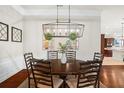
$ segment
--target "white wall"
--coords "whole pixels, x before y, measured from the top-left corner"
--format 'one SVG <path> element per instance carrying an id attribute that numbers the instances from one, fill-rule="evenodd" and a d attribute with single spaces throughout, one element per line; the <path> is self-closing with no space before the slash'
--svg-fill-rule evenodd
<path id="1" fill-rule="evenodd" d="M 93 54 L 95 51 L 99 51 L 100 49 L 100 21 L 98 17 L 98 20 L 94 20 L 90 21 L 91 20 L 85 21 L 78 21 L 78 23 L 82 23 L 85 24 L 85 28 L 84 35 L 81 39 L 80 37 L 79 44 L 79 51 L 77 51 L 77 58 L 80 59 L 85 60 L 93 58 Z M 35 57 L 44 58 L 46 59 L 47 57 L 47 52 L 43 50 L 42 49 L 42 24 L 52 22 L 50 21 L 39 20 L 33 19 L 35 20 L 31 19 L 28 19 L 24 21 L 24 31 L 25 29 L 24 36 L 24 52 L 29 52 L 29 51 L 33 52 Z"/>
<path id="2" fill-rule="evenodd" d="M 41 23 L 43 22 L 35 20 L 30 20 L 26 21 L 25 19 L 24 24 L 24 32 L 25 30 L 24 35 L 24 53 L 29 52 L 33 52 L 34 57 L 45 58 L 46 55 L 44 55 L 45 51 L 42 50 L 42 27 Z"/>
<path id="3" fill-rule="evenodd" d="M 5 23 L 9 25 L 9 41 L 0 41 L 0 82 L 4 81 L 6 79 L 16 73 L 23 68 L 24 68 L 23 52 L 23 43 L 12 42 L 11 39 L 11 26 L 12 26 L 22 29 L 23 32 L 23 20 L 22 22 L 23 17 L 19 14 L 10 6 L 0 6 L 0 22 L 1 22 Z"/>
<path id="4" fill-rule="evenodd" d="M 123 13 L 124 9 L 123 7 L 118 8 L 116 7 L 112 7 L 114 8 L 107 9 L 102 11 L 101 14 L 101 33 L 106 33 L 110 34 L 108 33 L 112 34 L 110 33 L 120 32 L 121 34 L 122 30 L 122 24 L 120 23 L 124 22 L 124 20 L 121 19 L 124 18 L 124 11 Z"/>
<path id="5" fill-rule="evenodd" d="M 77 53 L 77 57 L 78 59 L 87 60 L 94 58 L 93 57 L 94 52 L 100 52 L 100 20 L 96 21 L 90 21 L 84 22 L 85 26 L 85 31 L 83 37 L 84 38 L 80 38 L 79 43 L 79 51 Z"/>

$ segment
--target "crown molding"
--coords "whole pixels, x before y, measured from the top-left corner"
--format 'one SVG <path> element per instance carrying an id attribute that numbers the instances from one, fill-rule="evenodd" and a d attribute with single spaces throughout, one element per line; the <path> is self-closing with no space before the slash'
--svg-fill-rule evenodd
<path id="1" fill-rule="evenodd" d="M 26 13 L 25 9 L 24 9 L 19 5 L 12 5 L 11 7 L 13 8 L 22 15 L 25 15 Z"/>

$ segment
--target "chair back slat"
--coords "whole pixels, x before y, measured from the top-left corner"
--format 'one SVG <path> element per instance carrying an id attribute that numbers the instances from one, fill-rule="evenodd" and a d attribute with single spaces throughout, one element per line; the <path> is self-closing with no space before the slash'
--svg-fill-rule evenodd
<path id="1" fill-rule="evenodd" d="M 26 66 L 28 74 L 29 76 L 31 72 L 31 63 L 30 63 L 33 58 L 33 54 L 31 53 L 25 53 L 24 56 Z"/>
<path id="2" fill-rule="evenodd" d="M 35 75 L 39 76 L 46 77 L 50 78 L 52 76 L 48 74 L 47 75 L 42 73 L 42 74 L 39 73 L 35 73 Z"/>
<path id="3" fill-rule="evenodd" d="M 52 84 L 50 83 L 45 82 L 41 81 L 39 81 L 39 84 L 50 86 L 52 86 Z"/>
<path id="4" fill-rule="evenodd" d="M 42 69 L 49 69 L 49 66 L 46 64 L 42 64 L 41 66 L 41 63 L 38 63 L 33 65 Z"/>
<path id="5" fill-rule="evenodd" d="M 90 86 L 96 87 L 97 83 L 99 79 L 99 74 L 102 63 L 102 61 L 100 60 L 91 60 L 93 61 L 89 61 L 81 63 L 80 64 L 80 72 L 79 73 L 77 86 L 78 88 Z"/>
<path id="6" fill-rule="evenodd" d="M 51 73 L 50 72 L 48 69 L 48 71 L 44 71 L 47 69 L 42 69 L 41 71 L 41 68 L 34 68 L 32 69 L 36 72 L 33 73 L 37 72 L 35 73 L 39 72 L 47 74 Z"/>
<path id="7" fill-rule="evenodd" d="M 34 78 L 36 82 L 36 87 L 38 87 L 38 84 L 49 86 L 53 87 L 53 82 L 51 72 L 51 65 L 49 61 L 44 61 L 44 60 L 41 62 L 36 62 L 35 64 L 31 64 L 32 66 L 32 67 Z"/>
<path id="8" fill-rule="evenodd" d="M 28 68 L 32 67 L 31 66 L 29 61 L 27 64 Z"/>
<path id="9" fill-rule="evenodd" d="M 104 57 L 103 54 L 99 53 L 100 52 L 95 52 L 94 55 L 93 60 L 103 60 Z"/>
<path id="10" fill-rule="evenodd" d="M 88 83 L 84 85 L 81 85 L 77 88 L 88 87 L 94 85 L 92 83 Z"/>
<path id="11" fill-rule="evenodd" d="M 76 60 L 76 51 L 66 51 L 66 58 L 67 62 L 69 60 Z"/>
<path id="12" fill-rule="evenodd" d="M 48 59 L 58 59 L 58 51 L 47 51 Z"/>
<path id="13" fill-rule="evenodd" d="M 40 81 L 38 82 L 42 81 L 47 82 L 45 83 L 50 82 L 52 81 L 48 78 L 44 77 L 38 77 L 38 76 L 37 74 L 36 79 Z"/>

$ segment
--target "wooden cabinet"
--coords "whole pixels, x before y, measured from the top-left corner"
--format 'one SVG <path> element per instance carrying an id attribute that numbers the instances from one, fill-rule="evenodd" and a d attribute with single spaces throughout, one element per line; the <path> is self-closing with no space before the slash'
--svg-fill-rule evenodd
<path id="1" fill-rule="evenodd" d="M 104 56 L 107 57 L 112 57 L 112 50 L 104 50 Z"/>
<path id="2" fill-rule="evenodd" d="M 114 39 L 115 38 L 105 38 L 105 34 L 101 34 L 101 53 L 104 54 L 105 57 L 112 57 L 112 49 L 111 49 L 113 45 Z"/>
<path id="3" fill-rule="evenodd" d="M 114 38 L 103 38 L 105 39 L 105 43 L 104 47 L 107 48 L 108 47 L 112 47 L 114 40 Z"/>

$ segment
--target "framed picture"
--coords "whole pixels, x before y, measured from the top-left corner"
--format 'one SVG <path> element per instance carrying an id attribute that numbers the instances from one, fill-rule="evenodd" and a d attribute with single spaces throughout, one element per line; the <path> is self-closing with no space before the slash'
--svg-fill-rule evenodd
<path id="1" fill-rule="evenodd" d="M 0 22 L 0 41 L 8 41 L 8 34 L 9 26 L 7 24 Z"/>
<path id="2" fill-rule="evenodd" d="M 15 27 L 13 27 L 11 28 L 12 32 L 11 30 L 12 34 L 11 32 L 11 38 L 13 42 L 22 42 L 22 30 Z"/>

